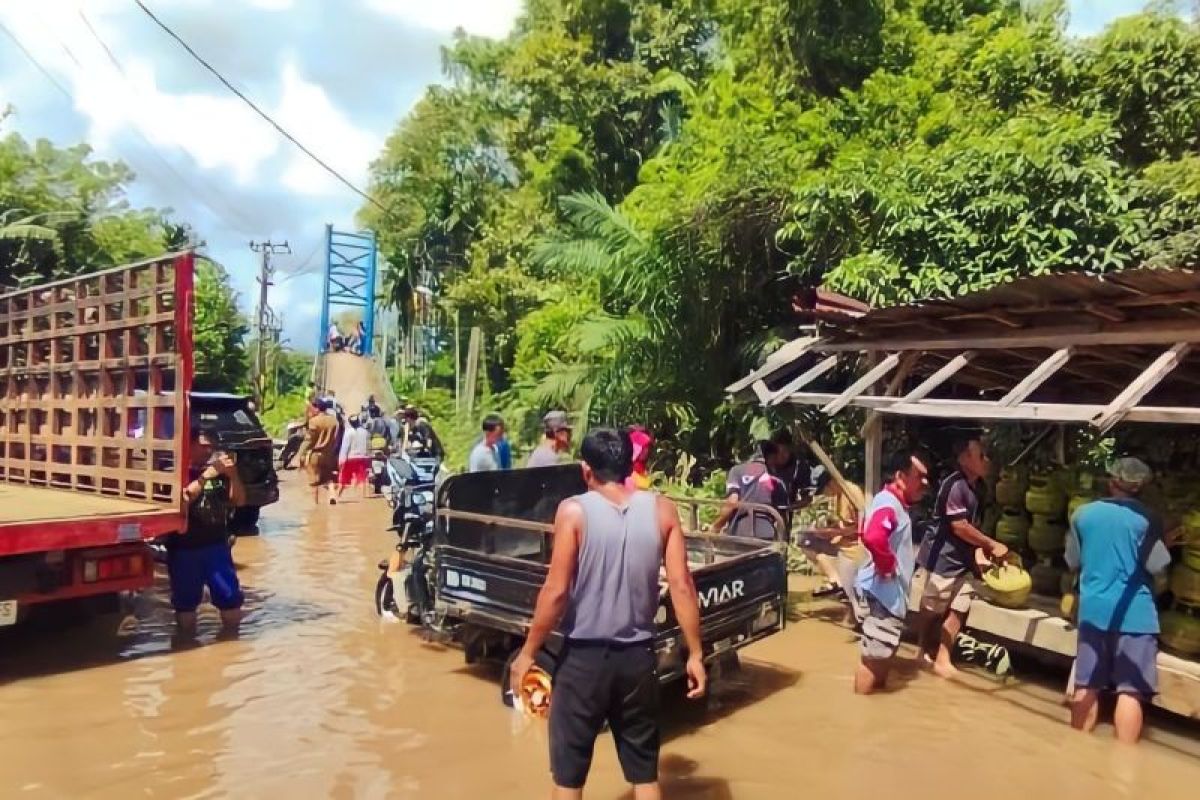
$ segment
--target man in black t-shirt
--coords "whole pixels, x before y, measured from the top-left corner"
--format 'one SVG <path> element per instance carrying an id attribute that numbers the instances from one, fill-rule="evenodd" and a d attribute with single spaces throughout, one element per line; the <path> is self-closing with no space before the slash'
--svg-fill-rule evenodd
<path id="1" fill-rule="evenodd" d="M 765 505 L 775 508 L 784 520 L 784 537 L 786 541 L 790 526 L 793 507 L 800 502 L 811 481 L 811 472 L 806 462 L 796 454 L 793 440 L 789 431 L 781 430 L 772 435 L 771 439 L 759 442 L 759 452 L 748 461 L 733 467 L 728 474 L 726 484 L 726 502 L 710 528 L 713 533 L 721 533 L 729 522 L 731 535 L 768 539 L 775 538 L 775 518 L 768 513 L 751 509 L 745 510 L 739 508 L 739 503 Z"/>
<path id="2" fill-rule="evenodd" d="M 234 631 L 240 622 L 243 597 L 231 553 L 228 522 L 233 510 L 245 501 L 245 491 L 234 462 L 228 454 L 213 455 L 218 436 L 206 427 L 192 428 L 190 440 L 188 481 L 183 490 L 183 498 L 188 508 L 187 527 L 184 532 L 170 536 L 167 541 L 167 564 L 171 587 L 171 600 L 180 632 L 189 634 L 195 632 L 196 610 L 202 599 L 204 587 L 208 587 L 212 603 L 220 610 L 223 628 Z"/>
<path id="3" fill-rule="evenodd" d="M 956 441 L 953 450 L 958 468 L 941 482 L 933 509 L 934 523 L 921 547 L 914 587 L 921 587 L 919 632 L 921 649 L 937 675 L 950 678 L 957 672 L 951 662 L 951 654 L 957 637 L 966 619 L 975 594 L 973 579 L 978 570 L 976 554 L 979 550 L 988 559 L 997 560 L 1007 555 L 1007 547 L 980 531 L 982 483 L 991 466 L 978 437 Z"/>

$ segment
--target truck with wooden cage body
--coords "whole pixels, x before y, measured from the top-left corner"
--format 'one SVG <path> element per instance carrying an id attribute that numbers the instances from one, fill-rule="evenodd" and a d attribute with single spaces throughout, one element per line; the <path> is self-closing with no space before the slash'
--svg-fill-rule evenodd
<path id="1" fill-rule="evenodd" d="M 186 465 L 189 417 L 186 405 L 192 376 L 193 253 L 174 254 L 0 295 L 0 626 L 11 625 L 37 604 L 111 595 L 148 586 L 154 579 L 154 563 L 148 543 L 156 537 L 181 530 L 186 520 L 181 495 Z"/>

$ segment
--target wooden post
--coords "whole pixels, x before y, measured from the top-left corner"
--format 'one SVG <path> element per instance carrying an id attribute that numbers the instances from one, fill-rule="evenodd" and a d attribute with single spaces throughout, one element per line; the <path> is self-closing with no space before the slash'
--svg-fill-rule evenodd
<path id="1" fill-rule="evenodd" d="M 481 344 L 481 330 L 477 327 L 472 327 L 469 338 L 464 387 L 465 407 L 466 413 L 471 416 L 474 412 Z"/>

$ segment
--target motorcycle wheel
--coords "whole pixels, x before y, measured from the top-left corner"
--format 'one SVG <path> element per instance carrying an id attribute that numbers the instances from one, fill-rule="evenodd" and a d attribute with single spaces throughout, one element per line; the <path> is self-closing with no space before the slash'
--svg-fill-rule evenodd
<path id="1" fill-rule="evenodd" d="M 386 571 L 382 571 L 379 579 L 375 588 L 374 596 L 375 608 L 377 615 L 382 616 L 386 613 L 398 616 L 398 609 L 395 602 L 393 584 Z"/>

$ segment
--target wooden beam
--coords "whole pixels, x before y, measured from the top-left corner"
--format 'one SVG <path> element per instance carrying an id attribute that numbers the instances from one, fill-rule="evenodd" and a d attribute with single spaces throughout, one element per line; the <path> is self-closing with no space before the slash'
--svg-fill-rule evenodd
<path id="1" fill-rule="evenodd" d="M 822 413 L 833 415 L 848 405 L 853 398 L 867 390 L 894 368 L 899 362 L 901 357 L 897 354 L 890 354 L 853 383 L 836 398 L 821 409 Z"/>
<path id="2" fill-rule="evenodd" d="M 827 353 L 866 351 L 900 352 L 914 350 L 999 350 L 1042 348 L 1056 349 L 1066 345 L 1079 347 L 1109 345 L 1144 345 L 1200 342 L 1200 325 L 1186 325 L 1177 320 L 1164 320 L 1113 326 L 1102 326 L 1097 324 L 1073 325 L 1033 328 L 974 336 L 959 336 L 952 338 L 908 339 L 889 339 L 883 340 L 859 339 L 821 342 L 813 346 L 812 350 Z"/>
<path id="3" fill-rule="evenodd" d="M 889 413 L 907 413 L 912 416 L 958 418 L 1000 419 L 1024 421 L 1067 422 L 1086 423 L 1103 411 L 1104 406 L 1097 404 L 1083 404 L 1028 402 L 1009 407 L 1001 406 L 993 401 L 979 400 L 926 399 L 916 403 L 901 404 L 896 398 L 874 395 L 860 395 L 851 402 L 851 406 Z M 1200 425 L 1200 407 L 1139 406 L 1132 409 L 1124 419 L 1130 422 L 1143 422 Z M 788 400 L 795 405 L 821 406 L 836 398 L 837 394 L 826 392 L 796 392 Z"/>
<path id="4" fill-rule="evenodd" d="M 901 402 L 915 402 L 921 400 L 962 369 L 972 360 L 975 355 L 974 351 L 966 351 L 958 355 L 926 379 L 902 398 Z"/>
<path id="5" fill-rule="evenodd" d="M 819 337 L 801 337 L 784 344 L 768 356 L 763 364 L 746 376 L 730 385 L 725 390 L 727 394 L 736 394 L 753 385 L 755 381 L 763 380 L 801 356 L 815 343 L 819 341 Z"/>
<path id="6" fill-rule="evenodd" d="M 1115 398 L 1104 409 L 1091 423 L 1102 431 L 1107 431 L 1124 417 L 1144 397 L 1181 363 L 1191 349 L 1191 344 L 1187 342 L 1178 342 L 1157 358 Z"/>
<path id="7" fill-rule="evenodd" d="M 774 406 L 786 400 L 787 396 L 811 382 L 837 365 L 838 355 L 830 355 L 803 373 L 769 397 L 763 405 Z"/>
<path id="8" fill-rule="evenodd" d="M 884 393 L 885 397 L 895 396 L 922 354 L 916 351 L 910 351 L 902 356 L 899 366 L 889 381 Z M 873 429 L 881 425 L 882 421 L 879 415 L 873 411 L 869 411 L 863 424 L 860 429 L 860 436 L 865 440 L 872 434 Z"/>
<path id="9" fill-rule="evenodd" d="M 1111 322 L 1116 322 L 1118 323 L 1126 321 L 1127 315 L 1120 311 L 1109 306 L 1096 303 L 1085 303 L 1083 307 L 1085 311 L 1093 315 Z"/>
<path id="10" fill-rule="evenodd" d="M 1073 353 L 1072 348 L 1066 347 L 1056 351 L 1042 362 L 997 403 L 1002 406 L 1013 406 L 1025 400 L 1056 372 L 1067 363 Z"/>
<path id="11" fill-rule="evenodd" d="M 846 479 L 820 444 L 808 436 L 802 430 L 798 432 L 803 442 L 807 445 L 830 475 L 832 479 L 838 486 L 861 516 L 865 511 L 866 505 L 866 497 L 858 487 Z"/>

